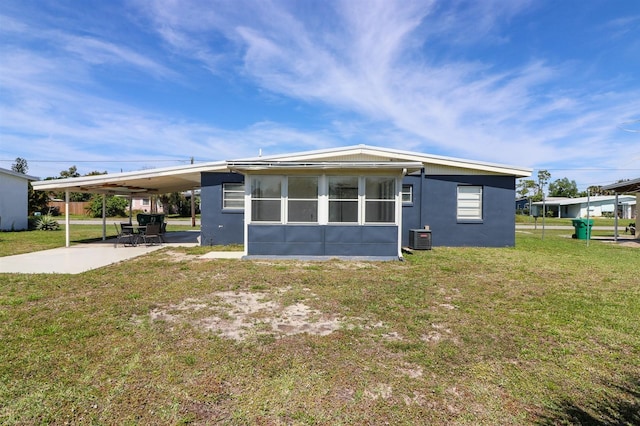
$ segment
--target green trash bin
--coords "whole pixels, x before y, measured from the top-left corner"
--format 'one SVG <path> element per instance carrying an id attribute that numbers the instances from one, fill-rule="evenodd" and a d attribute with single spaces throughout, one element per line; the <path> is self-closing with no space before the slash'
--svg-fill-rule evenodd
<path id="1" fill-rule="evenodd" d="M 593 225 L 594 221 L 590 218 L 589 220 L 580 218 L 571 220 L 575 230 L 574 238 L 584 240 L 590 239 L 591 235 L 591 229 Z"/>

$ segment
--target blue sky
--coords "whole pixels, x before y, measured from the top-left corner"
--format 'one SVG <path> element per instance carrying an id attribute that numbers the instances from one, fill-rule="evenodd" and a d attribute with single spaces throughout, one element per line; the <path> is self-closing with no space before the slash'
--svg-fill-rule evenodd
<path id="1" fill-rule="evenodd" d="M 0 4 L 0 167 L 9 168 L 18 156 L 28 160 L 29 174 L 45 178 L 75 165 L 82 175 L 95 170 L 111 173 L 184 164 L 257 156 L 260 149 L 265 155 L 359 144 L 365 144 L 533 168 L 550 170 L 553 180 L 568 177 L 582 189 L 640 175 L 640 0 L 546 0 L 396 1 L 299 1 L 232 0 L 226 1 L 63 1 L 3 0 Z"/>

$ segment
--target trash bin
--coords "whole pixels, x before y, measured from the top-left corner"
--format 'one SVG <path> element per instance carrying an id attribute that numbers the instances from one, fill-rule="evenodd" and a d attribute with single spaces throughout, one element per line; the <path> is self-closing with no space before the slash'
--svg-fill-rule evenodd
<path id="1" fill-rule="evenodd" d="M 594 221 L 591 219 L 587 220 L 587 219 L 580 218 L 578 219 L 572 219 L 572 223 L 574 227 L 575 233 L 573 236 L 574 238 L 584 240 L 590 239 L 591 235 L 591 229 L 593 225 Z"/>

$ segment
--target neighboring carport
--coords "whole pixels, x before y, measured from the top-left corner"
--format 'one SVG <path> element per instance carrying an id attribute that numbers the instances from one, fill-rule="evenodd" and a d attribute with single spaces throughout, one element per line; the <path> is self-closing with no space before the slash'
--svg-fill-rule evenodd
<path id="1" fill-rule="evenodd" d="M 147 196 L 194 190 L 201 187 L 201 172 L 227 171 L 227 162 L 219 162 L 180 166 L 119 173 L 37 181 L 32 183 L 34 190 L 65 192 L 65 246 L 70 247 L 69 193 L 74 192 L 97 194 L 103 194 L 102 220 L 103 224 L 103 240 L 106 239 L 106 195 L 118 195 L 131 197 L 136 196 Z"/>
<path id="2" fill-rule="evenodd" d="M 637 222 L 638 201 L 640 201 L 640 177 L 632 180 L 624 181 L 605 186 L 601 189 L 608 190 L 613 190 L 616 194 L 616 207 L 618 204 L 618 195 L 626 193 L 636 193 L 636 220 Z M 618 222 L 618 216 L 616 213 L 615 218 L 615 239 L 617 242 L 618 232 L 617 234 Z M 636 233 L 636 239 L 640 239 L 640 233 Z"/>

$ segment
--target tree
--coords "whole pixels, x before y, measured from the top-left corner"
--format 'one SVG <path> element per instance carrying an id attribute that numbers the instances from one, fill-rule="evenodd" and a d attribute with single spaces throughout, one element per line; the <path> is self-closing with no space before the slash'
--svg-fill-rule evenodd
<path id="1" fill-rule="evenodd" d="M 27 160 L 23 158 L 19 157 L 17 157 L 14 164 L 12 165 L 11 170 L 17 173 L 26 174 L 28 170 Z"/>
<path id="2" fill-rule="evenodd" d="M 106 206 L 105 213 L 106 217 L 125 217 L 128 206 L 128 202 L 126 198 L 111 195 L 107 195 L 105 202 Z M 92 217 L 102 217 L 103 196 L 98 194 L 91 195 L 90 203 L 86 210 L 88 215 Z"/>
<path id="3" fill-rule="evenodd" d="M 520 198 L 527 198 L 535 194 L 536 184 L 534 180 L 528 179 L 520 179 L 517 185 L 517 193 Z"/>
<path id="4" fill-rule="evenodd" d="M 587 189 L 588 193 L 593 196 L 606 195 L 614 195 L 615 193 L 614 191 L 608 190 L 603 190 L 601 186 L 589 186 Z M 584 196 L 588 195 L 585 192 Z"/>
<path id="5" fill-rule="evenodd" d="M 47 193 L 43 191 L 35 191 L 29 181 L 28 183 L 28 214 L 31 214 L 35 212 L 42 212 L 47 210 L 47 208 L 49 197 Z M 16 173 L 26 174 L 28 170 L 28 164 L 26 159 L 18 157 L 15 161 L 11 168 Z"/>
<path id="6" fill-rule="evenodd" d="M 538 173 L 537 192 L 536 197 L 539 197 L 540 200 L 543 199 L 544 193 L 544 188 L 546 184 L 547 184 L 551 176 L 551 174 L 546 170 L 539 170 Z"/>
<path id="7" fill-rule="evenodd" d="M 574 180 L 570 181 L 566 177 L 564 178 L 555 180 L 555 181 L 549 184 L 549 196 L 555 197 L 559 197 L 574 198 L 578 196 L 578 190 L 576 182 Z"/>

